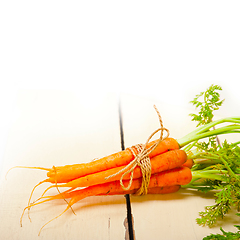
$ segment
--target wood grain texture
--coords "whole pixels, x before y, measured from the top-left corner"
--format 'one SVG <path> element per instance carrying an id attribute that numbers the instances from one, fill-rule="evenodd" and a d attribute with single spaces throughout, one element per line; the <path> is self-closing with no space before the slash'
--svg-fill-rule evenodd
<path id="1" fill-rule="evenodd" d="M 0 238 L 16 240 L 27 239 L 105 239 L 124 239 L 125 229 L 123 223 L 126 216 L 125 196 L 94 197 L 85 199 L 73 206 L 76 216 L 70 210 L 65 214 L 45 227 L 38 238 L 38 232 L 42 225 L 65 209 L 66 205 L 65 201 L 57 201 L 40 205 L 32 208 L 31 213 L 32 222 L 30 223 L 26 213 L 24 216 L 22 229 L 20 225 L 19 220 L 23 209 L 26 205 L 33 186 L 46 177 L 46 173 L 42 170 L 20 169 L 15 169 L 9 172 L 7 179 L 4 178 L 6 171 L 11 167 L 16 165 L 31 166 L 42 166 L 46 167 L 91 161 L 96 158 L 108 155 L 121 149 L 120 142 L 119 126 L 117 104 L 117 98 L 113 95 L 106 95 L 95 105 L 90 105 L 70 92 L 66 91 L 58 91 L 31 90 L 27 91 L 20 91 L 16 99 L 16 107 L 19 113 L 11 127 L 5 152 L 1 179 L 0 198 L 0 218 L 2 219 L 0 227 Z M 33 199 L 38 198 L 48 184 L 44 184 L 36 189 Z M 57 192 L 53 189 L 52 193 Z"/>
<path id="2" fill-rule="evenodd" d="M 134 220 L 134 227 L 137 240 L 152 239 L 158 239 L 171 240 L 175 239 L 184 240 L 199 240 L 211 233 L 215 233 L 220 232 L 219 227 L 220 226 L 227 230 L 236 231 L 232 224 L 237 224 L 237 217 L 231 214 L 214 228 L 200 227 L 195 220 L 198 216 L 198 212 L 203 211 L 205 206 L 214 204 L 213 193 L 203 194 L 194 191 L 184 190 L 182 189 L 178 192 L 165 195 L 158 195 L 134 196 L 131 197 L 132 212 Z M 182 137 L 193 130 L 195 126 L 188 114 L 193 111 L 185 107 L 181 107 L 163 102 L 158 101 L 154 99 L 140 97 L 133 94 L 122 94 L 122 108 L 124 113 L 123 117 L 125 138 L 125 143 L 126 147 L 130 146 L 136 143 L 144 143 L 148 137 L 155 129 L 159 128 L 159 124 L 157 115 L 153 107 L 155 103 L 162 117 L 164 126 L 170 130 L 170 136 L 177 139 Z M 239 139 L 239 134 L 232 136 L 227 136 L 233 141 Z"/>

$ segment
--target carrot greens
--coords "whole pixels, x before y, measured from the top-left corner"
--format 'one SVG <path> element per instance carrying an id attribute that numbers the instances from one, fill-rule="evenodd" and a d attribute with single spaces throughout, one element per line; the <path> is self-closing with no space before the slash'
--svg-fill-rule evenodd
<path id="1" fill-rule="evenodd" d="M 218 139 L 218 135 L 236 133 L 240 133 L 240 117 L 231 117 L 214 120 L 213 112 L 219 109 L 223 102 L 220 98 L 219 91 L 223 89 L 217 85 L 211 85 L 206 92 L 202 92 L 191 102 L 199 110 L 199 114 L 191 114 L 193 121 L 197 121 L 197 128 L 180 139 L 175 139 L 168 136 L 148 142 L 152 136 L 160 130 L 169 132 L 163 126 L 152 134 L 146 144 L 138 144 L 119 152 L 114 153 L 91 162 L 52 167 L 53 168 L 31 167 L 24 167 L 22 168 L 39 169 L 47 171 L 47 178 L 34 186 L 29 198 L 28 205 L 24 209 L 20 221 L 22 226 L 23 213 L 27 210 L 29 215 L 30 208 L 46 202 L 59 199 L 63 199 L 67 204 L 66 209 L 56 217 L 44 224 L 40 230 L 39 234 L 46 225 L 62 215 L 76 203 L 84 198 L 92 196 L 103 196 L 121 194 L 133 194 L 140 195 L 149 193 L 152 194 L 163 194 L 172 193 L 178 191 L 181 187 L 200 191 L 206 193 L 214 190 L 215 202 L 214 206 L 207 206 L 204 211 L 200 212 L 200 217 L 196 219 L 198 224 L 204 226 L 212 226 L 220 219 L 224 218 L 227 213 L 231 210 L 236 210 L 239 217 L 240 203 L 240 142 L 230 143 L 224 141 L 221 145 Z M 51 185 L 45 189 L 40 198 L 31 203 L 33 193 L 37 187 L 44 183 L 48 183 Z M 211 235 L 209 239 L 226 239 L 220 237 L 228 237 L 232 239 L 240 234 L 240 226 L 236 226 L 239 231 L 236 233 L 229 233 L 221 229 L 223 235 Z M 55 195 L 47 195 L 52 188 L 56 188 L 58 193 Z M 142 166 L 150 166 L 147 172 Z M 218 236 L 215 238 L 210 238 L 213 236 Z M 63 189 L 62 193 L 59 189 Z"/>
<path id="2" fill-rule="evenodd" d="M 228 232 L 224 231 L 222 227 L 220 227 L 220 231 L 221 229 L 222 234 L 211 234 L 208 236 L 203 238 L 203 240 L 236 240 L 240 239 L 240 226 L 237 226 L 236 224 L 236 226 L 238 230 L 236 233 L 230 232 Z"/>
<path id="3" fill-rule="evenodd" d="M 199 225 L 211 227 L 219 220 L 224 218 L 231 210 L 236 210 L 236 215 L 240 216 L 239 212 L 240 210 L 240 148 L 239 146 L 240 142 L 229 143 L 225 140 L 221 145 L 215 135 L 226 133 L 240 132 L 240 129 L 235 125 L 239 123 L 240 118 L 230 118 L 214 121 L 213 120 L 213 111 L 219 109 L 224 100 L 220 100 L 220 96 L 217 91 L 222 90 L 220 86 L 215 85 L 211 85 L 209 89 L 205 92 L 201 92 L 191 103 L 200 109 L 198 114 L 191 114 L 193 121 L 198 121 L 198 127 L 194 133 L 195 137 L 205 133 L 207 138 L 206 141 L 200 142 L 196 137 L 196 141 L 186 146 L 185 151 L 187 151 L 189 157 L 194 161 L 194 165 L 192 168 L 192 181 L 182 188 L 194 189 L 206 193 L 210 191 L 214 191 L 215 201 L 214 205 L 205 207 L 205 211 L 200 212 L 199 216 L 196 220 Z M 238 228 L 237 233 L 225 232 L 221 227 L 222 234 L 212 234 L 204 238 L 204 240 L 211 239 L 239 239 L 240 235 L 240 226 L 234 226 Z M 225 122 L 230 122 L 234 124 L 215 129 L 217 125 Z M 193 139 L 193 132 L 187 137 Z M 203 97 L 203 101 L 199 101 L 199 97 Z M 185 136 L 184 142 L 187 141 Z M 213 130 L 209 131 L 213 126 Z"/>
<path id="4" fill-rule="evenodd" d="M 199 114 L 190 114 L 191 117 L 192 115 L 192 121 L 196 121 L 198 122 L 197 126 L 204 125 L 213 121 L 213 117 L 214 117 L 213 111 L 214 111 L 218 110 L 221 105 L 223 104 L 224 100 L 225 99 L 221 100 L 219 91 L 223 90 L 222 89 L 219 85 L 213 85 L 213 84 L 204 92 L 202 92 L 193 99 L 194 100 L 189 103 L 192 103 L 198 110 L 199 108 Z M 207 144 L 216 147 L 216 144 L 220 146 L 220 142 L 218 136 L 213 136 L 209 137 L 208 142 L 204 142 L 203 144 Z"/>
<path id="5" fill-rule="evenodd" d="M 240 133 L 240 117 L 234 117 L 230 118 L 225 118 L 218 120 L 213 121 L 209 123 L 197 128 L 193 131 L 182 138 L 177 140 L 179 144 L 180 147 L 183 147 L 190 143 L 192 143 L 201 139 L 213 137 L 221 134 L 236 133 Z M 227 126 L 223 126 L 219 128 L 208 131 L 212 128 L 223 123 L 235 123 Z M 211 142 L 216 141 L 216 137 L 215 140 L 211 138 Z M 210 144 L 206 143 L 205 143 L 206 147 Z M 216 146 L 213 143 L 209 145 L 213 145 Z"/>
<path id="6" fill-rule="evenodd" d="M 212 111 L 218 110 L 224 101 L 225 100 L 220 100 L 220 95 L 218 91 L 222 90 L 221 86 L 216 85 L 212 85 L 204 92 L 202 92 L 195 97 L 190 103 L 191 103 L 197 107 L 195 108 L 200 108 L 198 116 L 197 114 L 191 114 L 189 115 L 193 117 L 191 121 L 197 121 L 199 122 L 197 126 L 204 125 L 207 123 L 211 122 L 214 116 Z M 202 102 L 201 100 L 202 97 Z"/>
<path id="7" fill-rule="evenodd" d="M 213 226 L 218 220 L 223 218 L 230 210 L 236 207 L 238 212 L 240 208 L 240 162 L 240 148 L 237 143 L 227 143 L 226 140 L 223 144 L 223 146 L 215 149 L 213 148 L 206 150 L 201 146 L 198 150 L 199 152 L 191 156 L 195 163 L 192 169 L 192 181 L 187 185 L 182 187 L 189 188 L 193 188 L 205 193 L 214 190 L 216 191 L 215 196 L 215 205 L 206 207 L 205 211 L 200 212 L 200 218 L 197 219 L 197 224 L 202 225 Z"/>

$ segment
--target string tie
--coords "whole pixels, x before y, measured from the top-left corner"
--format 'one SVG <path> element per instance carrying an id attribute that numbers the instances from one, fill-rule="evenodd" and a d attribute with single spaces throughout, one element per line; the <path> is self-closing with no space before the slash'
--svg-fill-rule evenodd
<path id="1" fill-rule="evenodd" d="M 150 135 L 145 144 L 138 144 L 129 148 L 128 148 L 132 153 L 134 157 L 134 159 L 127 165 L 115 174 L 111 175 L 106 178 L 107 179 L 114 177 L 122 173 L 122 175 L 120 179 L 120 182 L 122 189 L 126 191 L 130 189 L 132 184 L 133 179 L 134 169 L 138 166 L 139 166 L 142 174 L 142 181 L 141 186 L 134 195 L 142 195 L 147 194 L 147 191 L 151 176 L 151 161 L 149 155 L 152 151 L 153 152 L 160 143 L 162 141 L 168 137 L 169 135 L 169 130 L 163 127 L 163 123 L 160 114 L 155 105 L 154 106 L 154 107 L 158 115 L 159 120 L 160 124 L 160 128 L 156 130 Z M 148 148 L 147 149 L 147 145 L 151 139 L 157 132 L 160 132 L 160 137 L 158 141 Z M 128 184 L 129 185 L 125 187 L 123 183 L 123 178 L 130 173 L 130 179 Z M 163 138 L 163 133 L 165 130 L 167 134 Z"/>

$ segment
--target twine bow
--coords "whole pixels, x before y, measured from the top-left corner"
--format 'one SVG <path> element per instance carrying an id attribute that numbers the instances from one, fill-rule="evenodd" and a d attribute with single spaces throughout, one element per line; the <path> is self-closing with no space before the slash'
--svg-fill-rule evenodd
<path id="1" fill-rule="evenodd" d="M 135 194 L 140 195 L 147 194 L 147 190 L 149 183 L 151 175 L 151 163 L 150 159 L 149 154 L 154 151 L 159 144 L 159 143 L 165 139 L 169 136 L 169 130 L 163 127 L 163 123 L 160 114 L 155 105 L 154 106 L 154 107 L 158 115 L 160 123 L 160 128 L 156 130 L 150 135 L 145 144 L 138 144 L 129 148 L 128 148 L 132 153 L 134 155 L 134 159 L 125 167 L 116 173 L 107 177 L 106 179 L 108 179 L 115 176 L 120 174 L 123 173 L 120 179 L 120 183 L 123 190 L 129 190 L 132 184 L 133 179 L 134 169 L 138 166 L 140 167 L 142 175 L 142 182 L 141 186 Z M 147 148 L 147 145 L 152 137 L 159 131 L 161 132 L 159 140 L 154 144 L 151 147 Z M 129 182 L 127 187 L 125 187 L 123 183 L 123 177 L 128 174 L 131 173 Z M 167 134 L 164 138 L 163 136 L 163 132 L 166 130 Z"/>

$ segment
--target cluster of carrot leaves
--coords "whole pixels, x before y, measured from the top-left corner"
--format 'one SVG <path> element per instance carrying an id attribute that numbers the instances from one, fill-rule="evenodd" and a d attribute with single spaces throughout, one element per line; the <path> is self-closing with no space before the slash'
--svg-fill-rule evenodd
<path id="1" fill-rule="evenodd" d="M 183 186 L 189 188 L 196 189 L 201 192 L 206 193 L 210 191 L 214 191 L 215 201 L 214 205 L 205 207 L 205 211 L 199 213 L 200 217 L 196 219 L 196 220 L 199 225 L 212 227 L 219 220 L 224 218 L 231 210 L 236 210 L 236 215 L 240 217 L 240 148 L 239 146 L 240 142 L 229 143 L 225 140 L 222 144 L 216 136 L 212 136 L 202 142 L 198 141 L 186 147 L 188 154 L 194 162 L 194 166 L 192 168 L 192 172 L 193 178 L 190 184 Z M 217 85 L 212 85 L 205 91 L 197 95 L 191 103 L 199 110 L 199 114 L 190 114 L 192 120 L 198 122 L 198 126 L 207 124 L 213 121 L 213 111 L 218 110 L 224 101 L 220 99 L 219 91 L 223 89 Z M 212 234 L 204 238 L 204 240 L 217 239 L 240 239 L 240 225 L 234 225 L 237 229 L 237 233 L 227 232 L 220 228 L 222 234 Z"/>

